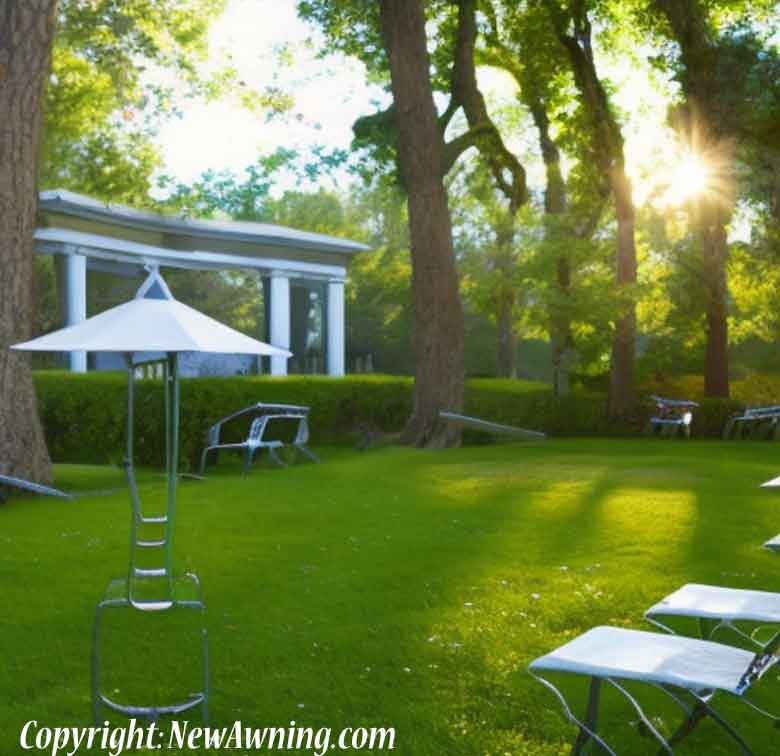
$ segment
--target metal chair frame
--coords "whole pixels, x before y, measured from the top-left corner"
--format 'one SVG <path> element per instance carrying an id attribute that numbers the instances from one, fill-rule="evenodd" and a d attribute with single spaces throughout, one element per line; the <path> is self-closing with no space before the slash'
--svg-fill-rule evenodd
<path id="1" fill-rule="evenodd" d="M 780 406 L 775 405 L 771 406 L 759 406 L 746 409 L 743 414 L 731 416 L 724 427 L 723 439 L 727 440 L 732 437 L 736 439 L 744 438 L 746 434 L 752 437 L 759 437 L 762 433 L 765 437 L 770 435 L 776 440 L 780 440 Z"/>
<path id="2" fill-rule="evenodd" d="M 201 455 L 199 474 L 204 474 L 209 454 L 218 455 L 219 450 L 231 450 L 242 451 L 244 455 L 244 473 L 248 473 L 259 449 L 267 449 L 271 460 L 280 467 L 286 467 L 285 462 L 278 456 L 278 450 L 287 444 L 279 440 L 267 440 L 265 437 L 270 425 L 282 422 L 297 422 L 295 437 L 290 445 L 300 454 L 315 462 L 320 462 L 319 458 L 307 448 L 309 437 L 308 415 L 310 407 L 293 405 L 257 403 L 223 418 L 209 428 L 207 435 L 207 444 Z M 220 443 L 221 430 L 224 424 L 234 419 L 250 413 L 258 415 L 252 420 L 246 440 L 236 443 Z"/>
<path id="3" fill-rule="evenodd" d="M 695 620 L 699 637 L 704 640 L 714 640 L 715 636 L 725 631 L 733 632 L 739 639 L 762 649 L 764 645 L 757 637 L 762 630 L 771 626 L 766 624 L 760 624 L 750 632 L 746 631 L 738 624 L 739 620 L 731 619 L 709 619 L 698 617 L 688 617 Z M 666 633 L 673 635 L 681 634 L 655 617 L 644 614 L 647 622 Z"/>
<path id="4" fill-rule="evenodd" d="M 634 680 L 661 690 L 682 709 L 685 718 L 672 735 L 667 739 L 657 730 L 635 697 L 625 688 L 622 680 L 616 676 L 590 676 L 590 690 L 584 719 L 580 719 L 574 714 L 565 697 L 558 687 L 540 673 L 529 668 L 530 675 L 553 693 L 561 704 L 567 719 L 580 730 L 571 752 L 572 756 L 580 756 L 592 741 L 601 747 L 603 751 L 611 756 L 619 755 L 598 733 L 598 720 L 602 683 L 607 683 L 621 694 L 629 703 L 639 717 L 643 731 L 658 741 L 662 752 L 674 756 L 674 748 L 689 736 L 703 719 L 709 717 L 725 731 L 737 744 L 743 756 L 752 756 L 753 752 L 735 729 L 712 708 L 711 701 L 719 691 L 706 689 L 696 690 L 650 680 Z M 765 673 L 780 661 L 780 632 L 756 654 L 743 675 L 735 696 L 753 710 L 771 720 L 776 727 L 780 726 L 780 717 L 763 709 L 748 699 L 746 695 Z M 561 674 L 578 674 L 561 670 Z"/>

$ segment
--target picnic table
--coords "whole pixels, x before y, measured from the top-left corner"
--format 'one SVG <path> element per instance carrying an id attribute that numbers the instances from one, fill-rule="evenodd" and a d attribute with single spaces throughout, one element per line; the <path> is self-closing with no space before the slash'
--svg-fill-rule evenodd
<path id="1" fill-rule="evenodd" d="M 748 408 L 741 414 L 735 414 L 728 420 L 724 428 L 723 439 L 750 437 L 771 437 L 780 441 L 780 405 L 771 405 L 769 406 L 757 406 Z"/>
<path id="2" fill-rule="evenodd" d="M 242 452 L 244 456 L 244 472 L 248 472 L 258 450 L 266 449 L 272 461 L 282 467 L 286 466 L 278 454 L 278 450 L 286 446 L 291 446 L 299 453 L 315 462 L 319 462 L 318 457 L 308 449 L 309 433 L 308 419 L 310 407 L 301 405 L 275 404 L 259 402 L 237 411 L 221 419 L 209 428 L 205 447 L 201 456 L 200 472 L 202 476 L 210 453 L 216 459 L 220 450 L 233 450 Z M 221 437 L 224 424 L 245 416 L 253 416 L 246 438 L 237 443 L 224 443 Z"/>
<path id="3" fill-rule="evenodd" d="M 653 395 L 649 398 L 655 403 L 655 414 L 649 419 L 649 434 L 670 437 L 682 433 L 686 438 L 690 438 L 690 430 L 693 417 L 693 411 L 700 405 L 696 402 L 688 400 L 675 400 Z"/>

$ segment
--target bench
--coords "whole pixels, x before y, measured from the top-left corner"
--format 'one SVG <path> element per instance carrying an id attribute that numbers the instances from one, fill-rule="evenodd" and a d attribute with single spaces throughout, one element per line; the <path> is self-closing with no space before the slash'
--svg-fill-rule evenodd
<path id="1" fill-rule="evenodd" d="M 772 406 L 759 406 L 746 409 L 743 414 L 733 415 L 727 422 L 724 428 L 723 435 L 724 440 L 731 438 L 742 438 L 746 435 L 753 437 L 772 437 L 776 440 L 780 440 L 780 405 Z"/>
<path id="2" fill-rule="evenodd" d="M 652 395 L 650 399 L 655 403 L 656 414 L 649 419 L 649 431 L 651 435 L 666 436 L 670 437 L 680 433 L 690 438 L 690 430 L 693 417 L 693 410 L 700 406 L 697 402 L 685 400 L 674 400 Z"/>
<path id="3" fill-rule="evenodd" d="M 263 449 L 267 450 L 272 461 L 282 467 L 287 466 L 278 455 L 278 450 L 289 445 L 297 452 L 315 462 L 319 462 L 319 458 L 307 448 L 309 437 L 308 417 L 310 408 L 306 406 L 279 404 L 256 403 L 223 418 L 209 428 L 205 447 L 201 455 L 200 474 L 203 475 L 210 454 L 217 460 L 219 450 L 234 450 L 244 452 L 244 473 L 248 472 L 258 451 Z M 222 443 L 222 430 L 225 424 L 242 417 L 254 415 L 246 437 L 243 441 L 235 443 Z M 278 436 L 286 431 L 291 440 L 287 442 Z"/>

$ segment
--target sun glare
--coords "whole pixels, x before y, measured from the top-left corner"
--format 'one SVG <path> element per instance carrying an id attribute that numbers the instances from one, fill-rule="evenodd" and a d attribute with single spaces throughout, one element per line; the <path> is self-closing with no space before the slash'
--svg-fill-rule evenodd
<path id="1" fill-rule="evenodd" d="M 681 157 L 676 167 L 672 170 L 668 188 L 663 197 L 663 204 L 670 206 L 680 205 L 702 194 L 710 188 L 711 174 L 710 169 L 701 157 L 691 152 L 686 152 Z"/>

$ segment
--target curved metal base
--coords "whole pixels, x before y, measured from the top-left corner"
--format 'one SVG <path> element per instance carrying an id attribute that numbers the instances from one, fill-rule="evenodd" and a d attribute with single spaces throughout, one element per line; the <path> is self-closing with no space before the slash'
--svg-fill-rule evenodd
<path id="1" fill-rule="evenodd" d="M 204 725 L 208 723 L 209 690 L 210 686 L 208 636 L 205 621 L 205 610 L 198 578 L 191 572 L 173 582 L 174 588 L 172 600 L 154 608 L 147 606 L 138 609 L 130 599 L 127 578 L 111 581 L 103 598 L 97 604 L 93 629 L 91 688 L 93 719 L 96 725 L 102 722 L 102 710 L 104 706 L 126 716 L 156 720 L 161 716 L 176 715 L 200 706 Z M 201 646 L 203 690 L 191 694 L 188 700 L 161 705 L 147 706 L 136 704 L 122 704 L 114 701 L 101 691 L 102 660 L 101 656 L 102 614 L 105 609 L 126 609 L 132 611 L 172 611 L 178 608 L 193 609 L 201 613 Z"/>
<path id="2" fill-rule="evenodd" d="M 665 693 L 683 710 L 686 717 L 671 737 L 667 738 L 660 734 L 633 695 L 626 690 L 624 686 L 612 678 L 592 677 L 587 712 L 584 722 L 575 716 L 561 691 L 550 681 L 531 671 L 531 675 L 551 691 L 560 701 L 567 719 L 578 727 L 580 732 L 571 752 L 572 756 L 578 756 L 583 753 L 586 746 L 592 741 L 610 756 L 618 755 L 597 732 L 601 682 L 606 682 L 624 696 L 639 716 L 643 732 L 657 740 L 661 748 L 660 753 L 673 756 L 675 747 L 688 737 L 703 719 L 710 718 L 736 743 L 742 756 L 752 756 L 752 751 L 740 735 L 711 705 L 715 691 L 694 691 L 656 683 L 648 683 Z M 757 706 L 744 696 L 739 696 L 740 700 L 759 713 L 771 719 L 777 727 L 780 719 Z M 691 704 L 687 704 L 686 697 L 691 699 Z"/>
<path id="3" fill-rule="evenodd" d="M 98 693 L 99 701 L 112 710 L 129 717 L 143 718 L 155 721 L 161 716 L 170 716 L 177 715 L 203 704 L 205 700 L 205 693 L 192 694 L 191 700 L 177 704 L 166 705 L 153 707 L 129 705 L 120 704 L 113 701 L 101 693 Z"/>
<path id="4" fill-rule="evenodd" d="M 538 681 L 552 692 L 560 701 L 567 719 L 578 727 L 580 732 L 571 752 L 572 756 L 579 756 L 585 747 L 591 740 L 598 744 L 608 756 L 618 756 L 616 752 L 596 733 L 597 727 L 598 711 L 600 700 L 600 692 L 601 678 L 591 678 L 591 687 L 586 718 L 586 722 L 582 722 L 574 715 L 565 698 L 558 688 L 547 679 L 531 671 L 530 674 Z"/>

